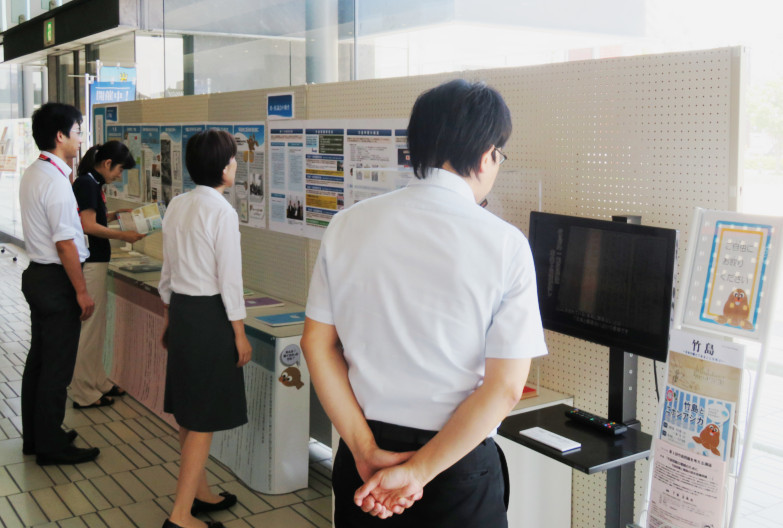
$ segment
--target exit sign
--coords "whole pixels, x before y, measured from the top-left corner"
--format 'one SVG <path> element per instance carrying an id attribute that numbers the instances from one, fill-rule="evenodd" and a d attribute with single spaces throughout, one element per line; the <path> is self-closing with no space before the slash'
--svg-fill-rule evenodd
<path id="1" fill-rule="evenodd" d="M 55 18 L 51 18 L 44 21 L 43 29 L 44 27 L 43 43 L 44 47 L 51 46 L 55 44 Z"/>

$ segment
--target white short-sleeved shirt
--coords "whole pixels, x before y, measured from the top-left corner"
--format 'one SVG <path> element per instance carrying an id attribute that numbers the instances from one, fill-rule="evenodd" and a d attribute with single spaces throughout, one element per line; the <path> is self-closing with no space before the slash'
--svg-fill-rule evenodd
<path id="1" fill-rule="evenodd" d="M 55 155 L 44 151 L 41 155 L 44 159 L 37 159 L 25 170 L 20 183 L 19 196 L 26 251 L 31 261 L 41 264 L 61 264 L 55 243 L 66 240 L 73 240 L 77 249 L 80 261 L 84 262 L 89 255 L 78 211 L 78 207 L 68 177 L 72 170 L 67 163 Z"/>
<path id="2" fill-rule="evenodd" d="M 230 321 L 243 320 L 246 316 L 244 301 L 239 224 L 237 214 L 220 192 L 210 187 L 198 185 L 194 190 L 171 199 L 163 220 L 163 263 L 159 288 L 161 298 L 165 304 L 169 304 L 172 292 L 192 296 L 209 296 L 220 294 Z"/>
<path id="3" fill-rule="evenodd" d="M 478 206 L 467 183 L 460 177 L 444 170 L 433 170 L 425 180 L 416 180 L 403 189 L 361 202 L 336 215 L 325 232 L 311 282 L 306 311 L 308 318 L 335 326 L 341 340 L 349 370 L 350 383 L 366 418 L 428 430 L 440 430 L 456 409 L 483 381 L 485 358 L 527 358 L 547 354 L 538 305 L 533 260 L 527 240 L 518 229 Z"/>

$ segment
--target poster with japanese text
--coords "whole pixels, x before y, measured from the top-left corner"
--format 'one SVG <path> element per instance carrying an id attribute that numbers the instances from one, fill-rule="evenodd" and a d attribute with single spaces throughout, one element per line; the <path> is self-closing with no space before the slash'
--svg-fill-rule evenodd
<path id="1" fill-rule="evenodd" d="M 266 228 L 264 183 L 265 177 L 265 126 L 261 124 L 235 124 L 234 129 L 234 137 L 237 144 L 237 168 L 234 186 L 234 198 L 240 224 L 258 228 Z"/>
<path id="2" fill-rule="evenodd" d="M 706 519 L 713 519 L 715 526 L 723 526 L 723 520 L 726 475 L 735 455 L 735 426 L 742 387 L 742 370 L 745 354 L 745 346 L 704 334 L 674 330 L 671 334 L 665 393 L 661 407 L 659 427 L 653 441 L 653 476 L 650 489 L 650 526 L 661 527 L 669 525 L 686 528 L 702 528 Z"/>
<path id="3" fill-rule="evenodd" d="M 184 124 L 182 127 L 182 134 L 181 141 L 183 156 L 184 161 L 185 158 L 186 150 L 189 139 L 198 133 L 205 130 L 205 125 L 201 124 Z M 186 163 L 183 161 L 182 172 L 183 188 L 182 193 L 195 189 L 195 184 L 190 177 Z"/>
<path id="4" fill-rule="evenodd" d="M 123 173 L 122 180 L 106 186 L 105 189 L 105 193 L 107 197 L 116 198 L 127 198 L 126 190 L 128 182 L 128 171 L 124 170 Z M 121 125 L 108 125 L 107 123 L 105 139 L 107 141 L 117 141 L 124 142 L 124 127 Z"/>
<path id="5" fill-rule="evenodd" d="M 349 207 L 359 201 L 406 186 L 413 174 L 411 170 L 407 142 L 406 120 L 398 119 L 350 121 L 346 130 L 346 156 L 345 163 L 348 173 L 345 206 Z"/>
<path id="6" fill-rule="evenodd" d="M 652 478 L 647 528 L 703 528 L 707 526 L 717 528 L 723 527 L 725 503 L 725 462 L 696 455 L 688 451 L 667 443 L 663 442 L 656 445 L 654 464 L 652 468 Z"/>
<path id="7" fill-rule="evenodd" d="M 305 196 L 293 195 L 287 206 L 287 215 L 304 221 L 304 233 L 308 238 L 320 239 L 333 216 L 345 207 L 345 127 L 336 121 L 307 121 L 305 131 L 304 161 L 305 177 Z"/>
<path id="8" fill-rule="evenodd" d="M 93 108 L 92 140 L 93 138 L 92 145 L 98 145 L 103 144 L 106 140 L 105 107 Z"/>
<path id="9" fill-rule="evenodd" d="M 295 235 L 304 235 L 304 217 L 303 210 L 300 215 L 295 204 L 303 202 L 305 189 L 304 178 L 305 173 L 304 164 L 304 134 L 305 122 L 286 121 L 284 128 L 273 125 L 269 130 L 268 190 L 269 194 L 269 229 L 275 231 Z"/>
<path id="10" fill-rule="evenodd" d="M 160 159 L 160 127 L 156 125 L 142 125 L 141 130 L 142 154 L 142 190 L 144 202 L 153 202 L 162 201 L 167 205 L 171 198 L 171 186 L 168 187 L 169 195 L 165 197 L 162 183 Z"/>
<path id="11" fill-rule="evenodd" d="M 123 127 L 123 140 L 128 148 L 135 161 L 136 165 L 133 169 L 125 170 L 123 179 L 126 183 L 125 188 L 125 198 L 129 200 L 142 201 L 146 201 L 146 190 L 143 184 L 142 142 L 141 135 L 141 126 L 135 125 L 127 125 Z"/>
<path id="12" fill-rule="evenodd" d="M 683 324 L 760 340 L 762 327 L 768 322 L 769 306 L 764 293 L 772 290 L 775 277 L 776 264 L 779 259 L 779 245 L 775 239 L 781 231 L 783 219 L 776 217 L 762 217 L 729 212 L 696 210 L 696 232 L 691 234 L 696 245 L 693 254 L 690 277 L 686 277 L 687 292 L 684 305 Z"/>
<path id="13" fill-rule="evenodd" d="M 234 126 L 232 124 L 222 123 L 210 123 L 206 125 L 206 130 L 220 130 L 225 132 L 233 136 L 233 130 Z M 236 208 L 235 197 L 236 189 L 233 185 L 232 187 L 226 187 L 223 191 L 223 195 L 228 202 L 230 203 L 232 207 Z"/>
<path id="14" fill-rule="evenodd" d="M 740 397 L 744 349 L 741 345 L 689 332 L 673 331 L 671 335 L 666 387 L 660 429 L 660 439 L 706 457 L 715 457 L 727 461 L 732 450 L 734 416 Z"/>
<path id="15" fill-rule="evenodd" d="M 164 198 L 168 193 L 169 199 L 183 193 L 182 167 L 183 163 L 182 148 L 182 127 L 178 125 L 165 125 L 160 127 L 160 155 L 161 177 L 162 184 L 164 191 Z"/>

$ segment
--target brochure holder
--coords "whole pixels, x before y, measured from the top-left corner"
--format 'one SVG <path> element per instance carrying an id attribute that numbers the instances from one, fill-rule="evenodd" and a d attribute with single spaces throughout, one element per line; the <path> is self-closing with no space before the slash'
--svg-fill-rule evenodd
<path id="1" fill-rule="evenodd" d="M 651 468 L 646 495 L 648 502 L 642 526 L 658 526 L 667 523 L 685 528 L 706 525 L 717 527 L 735 526 L 749 466 L 743 463 L 744 447 L 752 444 L 759 406 L 757 401 L 762 389 L 772 328 L 771 316 L 776 305 L 777 281 L 781 266 L 780 238 L 783 233 L 783 218 L 697 209 L 694 214 L 675 316 L 675 327 L 670 340 L 670 354 L 665 375 L 666 390 L 661 399 L 651 458 Z M 758 370 L 753 388 L 748 387 L 749 373 L 745 368 L 745 353 L 756 347 L 758 351 Z M 745 421 L 746 431 L 736 425 Z"/>

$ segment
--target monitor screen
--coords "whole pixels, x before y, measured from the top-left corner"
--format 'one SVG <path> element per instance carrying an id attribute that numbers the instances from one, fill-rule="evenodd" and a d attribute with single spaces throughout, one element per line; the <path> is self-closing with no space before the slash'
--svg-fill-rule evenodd
<path id="1" fill-rule="evenodd" d="M 529 239 L 535 263 L 540 309 L 544 328 L 660 361 L 667 361 L 668 339 L 672 312 L 673 282 L 677 245 L 677 230 L 554 214 L 532 212 Z"/>

